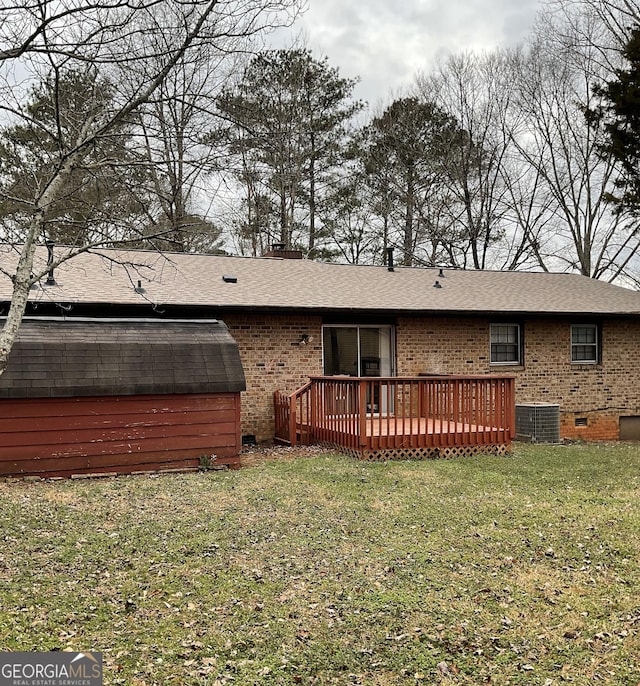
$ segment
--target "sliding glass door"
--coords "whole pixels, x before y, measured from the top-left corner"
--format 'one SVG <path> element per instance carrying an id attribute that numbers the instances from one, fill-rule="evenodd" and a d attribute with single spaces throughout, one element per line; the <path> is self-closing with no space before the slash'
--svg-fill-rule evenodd
<path id="1" fill-rule="evenodd" d="M 393 344 L 393 326 L 355 326 L 325 325 L 323 329 L 323 353 L 324 375 L 341 375 L 371 377 L 386 377 L 393 376 L 395 372 Z M 387 411 L 386 404 L 386 389 L 377 384 L 373 390 L 373 395 L 367 399 L 369 412 Z"/>

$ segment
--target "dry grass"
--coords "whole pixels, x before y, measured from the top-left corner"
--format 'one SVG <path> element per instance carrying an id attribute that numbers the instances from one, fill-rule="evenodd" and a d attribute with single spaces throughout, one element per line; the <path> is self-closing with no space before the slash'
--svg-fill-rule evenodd
<path id="1" fill-rule="evenodd" d="M 98 480 L 0 484 L 0 585 L 3 589 L 0 613 L 0 650 L 102 650 L 106 667 L 105 684 L 211 686 L 215 684 L 609 684 L 640 685 L 640 446 L 598 446 L 518 447 L 513 456 L 426 462 L 370 464 L 324 453 L 252 455 L 252 467 L 240 471 Z"/>

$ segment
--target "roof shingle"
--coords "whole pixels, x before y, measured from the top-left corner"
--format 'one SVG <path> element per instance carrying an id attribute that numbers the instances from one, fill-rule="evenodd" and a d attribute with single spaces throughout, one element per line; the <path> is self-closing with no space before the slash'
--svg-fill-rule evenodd
<path id="1" fill-rule="evenodd" d="M 240 392 L 246 385 L 237 345 L 224 323 L 214 320 L 189 321 L 52 319 L 25 319 L 20 329 L 5 372 L 0 377 L 0 398 L 38 398 L 118 395 Z"/>
<path id="2" fill-rule="evenodd" d="M 315 261 L 184 254 L 162 254 L 144 251 L 104 250 L 79 255 L 57 267 L 55 273 L 56 285 L 46 286 L 44 277 L 32 290 L 30 298 L 34 302 L 139 304 L 205 306 L 227 309 L 249 309 L 346 312 L 367 311 L 418 313 L 513 313 L 608 315 L 640 315 L 640 293 L 575 274 L 446 270 L 441 277 L 438 269 L 397 267 L 391 273 L 386 267 L 320 263 Z M 15 252 L 4 246 L 0 248 L 0 267 L 8 271 L 17 258 Z M 11 299 L 11 280 L 0 272 L 0 301 Z M 37 255 L 37 269 L 45 271 L 47 255 L 44 247 Z M 65 248 L 56 248 L 58 256 Z M 437 280 L 441 287 L 434 287 Z"/>

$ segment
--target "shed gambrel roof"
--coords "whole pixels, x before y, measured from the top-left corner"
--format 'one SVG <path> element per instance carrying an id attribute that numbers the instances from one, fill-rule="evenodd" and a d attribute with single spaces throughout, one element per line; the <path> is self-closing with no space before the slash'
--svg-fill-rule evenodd
<path id="1" fill-rule="evenodd" d="M 225 393 L 245 390 L 245 379 L 237 345 L 223 322 L 207 320 L 195 321 L 149 320 L 108 320 L 36 318 L 24 320 L 10 355 L 8 367 L 0 377 L 0 398 L 39 398 L 119 395 Z"/>
<path id="2" fill-rule="evenodd" d="M 307 260 L 200 255 L 118 250 L 103 250 L 79 255 L 55 268 L 55 285 L 46 285 L 44 277 L 32 290 L 30 300 L 34 302 L 136 305 L 213 307 L 222 310 L 246 310 L 349 313 L 354 312 L 404 313 L 425 315 L 446 313 L 475 314 L 497 313 L 508 314 L 597 315 L 631 316 L 640 315 L 640 293 L 575 274 L 481 271 L 445 269 L 397 267 L 392 272 L 383 266 L 368 266 L 324 263 Z M 11 280 L 0 272 L 0 301 L 11 299 Z M 0 246 L 0 266 L 16 262 L 15 250 Z M 38 251 L 37 266 L 44 271 L 47 257 L 46 248 Z M 56 257 L 64 253 L 64 247 L 58 247 Z"/>

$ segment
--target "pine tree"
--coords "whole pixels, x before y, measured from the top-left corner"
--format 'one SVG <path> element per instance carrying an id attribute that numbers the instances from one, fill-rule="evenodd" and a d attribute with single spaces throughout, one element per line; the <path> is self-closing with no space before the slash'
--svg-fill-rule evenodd
<path id="1" fill-rule="evenodd" d="M 595 109 L 586 111 L 587 120 L 594 128 L 603 127 L 606 139 L 601 148 L 602 155 L 610 155 L 620 163 L 621 173 L 616 182 L 617 192 L 610 194 L 609 198 L 618 213 L 628 212 L 634 215 L 640 214 L 640 26 L 636 26 L 632 32 L 630 39 L 623 49 L 623 56 L 628 63 L 627 67 L 616 70 L 614 79 L 597 88 L 597 93 L 602 99 L 600 106 Z"/>
<path id="2" fill-rule="evenodd" d="M 356 81 L 340 77 L 337 69 L 330 67 L 326 58 L 317 61 L 306 48 L 265 52 L 251 60 L 238 83 L 224 91 L 218 101 L 218 108 L 231 125 L 227 132 L 231 151 L 239 161 L 237 177 L 246 187 L 247 201 L 254 211 L 255 229 L 270 232 L 270 239 L 303 249 L 309 257 L 328 257 L 322 245 L 325 234 L 322 217 L 327 211 L 326 204 L 331 196 L 328 192 L 344 159 L 344 148 L 350 121 L 363 108 L 364 104 L 351 98 Z M 258 208 L 270 207 L 271 217 L 258 216 Z M 263 237 L 254 237 L 253 245 L 263 242 Z M 260 205 L 251 201 L 260 198 Z"/>
<path id="3" fill-rule="evenodd" d="M 3 192 L 0 196 L 0 217 L 6 226 L 23 224 L 32 210 L 33 201 L 81 138 L 84 127 L 112 105 L 113 87 L 90 67 L 85 70 L 54 71 L 33 87 L 23 122 L 0 131 L 0 175 L 3 181 Z M 46 237 L 60 243 L 75 245 L 101 240 L 125 238 L 127 226 L 133 218 L 142 216 L 142 205 L 135 191 L 140 188 L 143 172 L 129 146 L 131 135 L 130 127 L 123 122 L 95 141 L 82 163 L 74 166 L 64 192 L 48 209 L 46 217 Z"/>

